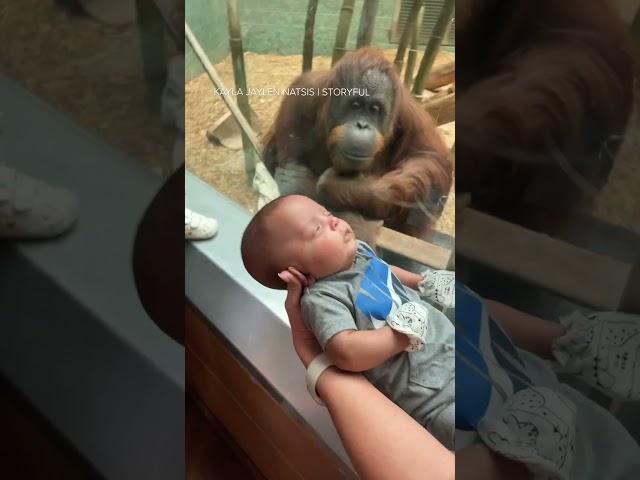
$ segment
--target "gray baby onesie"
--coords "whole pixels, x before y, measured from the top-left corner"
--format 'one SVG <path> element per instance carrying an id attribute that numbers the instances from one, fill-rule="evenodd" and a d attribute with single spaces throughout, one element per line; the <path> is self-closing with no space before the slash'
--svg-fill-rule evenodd
<path id="1" fill-rule="evenodd" d="M 455 333 L 454 326 L 444 314 L 420 298 L 417 292 L 402 285 L 385 262 L 379 259 L 368 245 L 358 240 L 355 262 L 351 268 L 320 280 L 307 289 L 301 300 L 303 318 L 324 349 L 328 341 L 336 334 L 345 330 L 372 330 L 386 325 L 386 318 L 396 312 L 398 306 L 409 301 L 420 302 L 428 312 L 429 333 L 425 347 L 419 351 L 411 353 L 403 352 L 391 358 L 380 365 L 364 373 L 371 383 L 426 428 L 449 449 L 453 449 L 455 425 L 455 376 L 454 351 Z"/>

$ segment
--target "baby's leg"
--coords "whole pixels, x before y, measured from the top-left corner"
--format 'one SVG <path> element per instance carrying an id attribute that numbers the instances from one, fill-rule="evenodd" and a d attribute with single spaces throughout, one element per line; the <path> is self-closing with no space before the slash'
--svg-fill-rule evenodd
<path id="1" fill-rule="evenodd" d="M 456 472 L 455 476 L 457 480 L 501 480 L 526 479 L 533 478 L 531 474 L 523 464 L 507 458 L 496 453 L 491 450 L 485 445 L 480 443 L 465 448 L 456 452 Z"/>
<path id="2" fill-rule="evenodd" d="M 501 303 L 491 300 L 485 300 L 484 302 L 489 313 L 494 320 L 500 324 L 510 338 L 518 347 L 528 351 L 546 359 L 553 359 L 552 349 L 552 345 L 554 341 L 566 333 L 566 329 L 563 325 L 534 316 L 518 310 Z"/>

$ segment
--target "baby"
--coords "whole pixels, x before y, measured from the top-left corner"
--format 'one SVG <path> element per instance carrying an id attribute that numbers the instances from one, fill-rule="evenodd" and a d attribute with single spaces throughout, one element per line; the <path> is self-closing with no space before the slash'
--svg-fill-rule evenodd
<path id="1" fill-rule="evenodd" d="M 585 382 L 614 398 L 627 401 L 640 400 L 640 362 L 635 361 L 640 345 L 640 319 L 632 314 L 604 313 L 586 316 L 576 311 L 558 323 L 537 318 L 494 301 L 482 299 L 460 283 L 452 294 L 449 272 L 429 271 L 421 276 L 383 263 L 366 244 L 356 240 L 350 226 L 310 199 L 293 195 L 280 198 L 262 208 L 246 229 L 242 243 L 242 254 L 246 269 L 258 281 L 274 289 L 287 287 L 277 274 L 292 267 L 317 281 L 307 288 L 301 300 L 303 318 L 335 365 L 345 370 L 362 371 L 372 383 L 428 429 L 451 450 L 455 434 L 460 478 L 475 478 L 482 455 L 494 464 L 494 478 L 509 479 L 523 476 L 552 479 L 640 478 L 640 449 L 618 421 L 580 393 L 558 382 L 550 361 L 559 369 L 576 374 Z M 439 310 L 419 298 L 416 289 L 437 303 L 457 303 L 456 316 L 457 338 L 451 323 Z M 587 459 L 606 450 L 615 461 L 595 464 Z M 457 409 L 455 405 L 454 368 L 459 376 Z M 511 461 L 524 468 L 514 473 Z"/>
<path id="2" fill-rule="evenodd" d="M 370 382 L 427 429 L 450 450 L 454 448 L 455 416 L 454 326 L 444 314 L 419 297 L 417 290 L 433 287 L 433 282 L 419 275 L 387 264 L 378 258 L 369 246 L 357 240 L 349 224 L 334 216 L 323 207 L 309 198 L 297 195 L 289 195 L 277 199 L 263 207 L 254 217 L 244 233 L 241 250 L 246 269 L 257 281 L 271 288 L 286 288 L 286 283 L 279 278 L 280 272 L 293 268 L 316 281 L 307 288 L 301 300 L 303 318 L 335 365 L 344 370 L 363 372 Z"/>

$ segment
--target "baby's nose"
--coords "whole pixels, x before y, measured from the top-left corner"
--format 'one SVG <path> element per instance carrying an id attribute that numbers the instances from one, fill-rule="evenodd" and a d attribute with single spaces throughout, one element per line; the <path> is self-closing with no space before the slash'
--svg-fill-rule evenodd
<path id="1" fill-rule="evenodd" d="M 331 216 L 329 219 L 331 229 L 334 230 L 336 230 L 340 222 L 340 221 L 337 217 Z"/>

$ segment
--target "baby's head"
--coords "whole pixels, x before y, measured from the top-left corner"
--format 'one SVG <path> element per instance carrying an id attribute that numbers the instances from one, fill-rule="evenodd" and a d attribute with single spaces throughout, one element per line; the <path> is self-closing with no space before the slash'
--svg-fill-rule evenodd
<path id="1" fill-rule="evenodd" d="M 241 247 L 242 258 L 246 269 L 254 279 L 271 288 L 286 289 L 286 284 L 278 277 L 278 273 L 292 266 L 303 273 L 319 279 L 349 268 L 354 260 L 356 248 L 355 235 L 348 223 L 330 214 L 324 207 L 307 197 L 296 195 L 287 195 L 276 199 L 266 205 L 256 213 L 244 232 Z"/>

